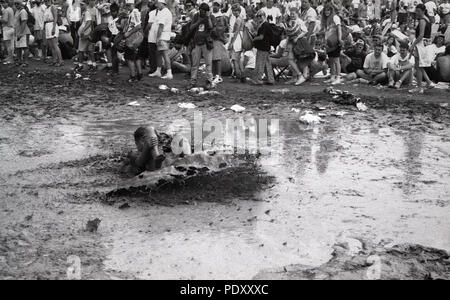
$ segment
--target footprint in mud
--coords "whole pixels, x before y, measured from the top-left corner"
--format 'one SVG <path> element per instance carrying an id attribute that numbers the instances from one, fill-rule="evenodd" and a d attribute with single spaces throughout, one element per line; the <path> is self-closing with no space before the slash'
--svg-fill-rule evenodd
<path id="1" fill-rule="evenodd" d="M 46 155 L 52 154 L 53 153 L 47 150 L 41 150 L 37 149 L 31 150 L 32 149 L 28 149 L 26 150 L 22 150 L 18 152 L 18 155 L 24 157 L 40 157 Z"/>

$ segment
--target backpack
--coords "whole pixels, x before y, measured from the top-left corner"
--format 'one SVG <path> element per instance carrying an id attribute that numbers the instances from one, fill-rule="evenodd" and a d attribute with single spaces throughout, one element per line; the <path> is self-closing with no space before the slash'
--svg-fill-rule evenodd
<path id="1" fill-rule="evenodd" d="M 27 13 L 28 17 L 27 20 L 27 24 L 28 28 L 33 29 L 35 24 L 35 19 L 33 15 L 29 10 L 28 7 L 24 6 L 26 7 L 24 8 Z"/>
<path id="2" fill-rule="evenodd" d="M 191 22 L 189 22 L 182 26 L 181 32 L 181 36 L 180 41 L 182 45 L 188 46 L 190 43 L 193 37 L 193 32 L 190 30 Z"/>
<path id="3" fill-rule="evenodd" d="M 281 27 L 271 23 L 270 24 L 272 31 L 272 37 L 270 43 L 270 45 L 274 47 L 275 48 L 279 45 L 281 41 L 281 37 L 284 31 L 285 30 Z"/>

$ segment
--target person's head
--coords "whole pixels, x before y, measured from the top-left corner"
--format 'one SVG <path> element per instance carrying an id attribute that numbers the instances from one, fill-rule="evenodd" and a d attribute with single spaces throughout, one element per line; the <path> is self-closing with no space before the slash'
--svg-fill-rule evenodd
<path id="1" fill-rule="evenodd" d="M 409 45 L 407 43 L 403 42 L 401 44 L 400 42 L 399 48 L 399 52 L 401 57 L 406 57 L 409 53 Z"/>
<path id="2" fill-rule="evenodd" d="M 328 18 L 334 14 L 334 9 L 332 5 L 331 4 L 327 4 L 323 9 L 322 13 L 324 18 Z"/>
<path id="3" fill-rule="evenodd" d="M 362 39 L 358 39 L 355 44 L 354 48 L 356 53 L 358 53 L 358 54 L 363 52 L 365 47 L 365 43 Z"/>
<path id="4" fill-rule="evenodd" d="M 187 12 L 191 11 L 194 7 L 194 4 L 192 0 L 186 0 L 184 6 L 184 7 L 186 11 Z"/>
<path id="5" fill-rule="evenodd" d="M 255 18 L 256 23 L 259 24 L 260 24 L 266 21 L 266 15 L 264 11 L 260 10 L 259 10 L 256 15 Z"/>
<path id="6" fill-rule="evenodd" d="M 416 17 L 417 19 L 421 19 L 425 16 L 427 15 L 427 11 L 425 5 L 423 4 L 418 4 L 415 9 Z"/>
<path id="7" fill-rule="evenodd" d="M 220 11 L 221 7 L 221 5 L 219 1 L 214 1 L 212 5 L 212 9 L 213 13 L 218 13 Z"/>
<path id="8" fill-rule="evenodd" d="M 445 36 L 440 34 L 436 36 L 433 42 L 437 47 L 441 47 L 445 45 Z"/>
<path id="9" fill-rule="evenodd" d="M 373 45 L 376 45 L 381 43 L 381 37 L 377 35 L 373 35 L 375 36 L 372 36 L 372 41 Z"/>
<path id="10" fill-rule="evenodd" d="M 311 7 L 310 0 L 304 0 L 301 2 L 301 6 L 302 10 L 306 10 L 310 8 Z"/>
<path id="11" fill-rule="evenodd" d="M 273 7 L 274 5 L 274 0 L 267 0 L 266 5 L 268 9 L 269 7 L 269 9 Z"/>
<path id="12" fill-rule="evenodd" d="M 88 0 L 88 5 L 90 8 L 94 8 L 96 4 L 96 0 Z M 130 1 L 128 0 L 125 2 L 127 3 Z M 134 5 L 134 0 L 133 2 L 133 7 Z"/>
<path id="13" fill-rule="evenodd" d="M 206 3 L 202 3 L 201 5 L 200 3 L 199 9 L 199 13 L 201 17 L 205 17 L 210 10 L 209 5 Z"/>
<path id="14" fill-rule="evenodd" d="M 144 150 L 145 142 L 150 136 L 150 132 L 148 128 L 143 126 L 140 126 L 134 133 L 134 138 L 136 146 L 138 151 L 141 152 Z"/>
<path id="15" fill-rule="evenodd" d="M 119 5 L 116 3 L 112 3 L 110 7 L 110 11 L 113 18 L 116 18 L 118 16 L 119 10 Z"/>
<path id="16" fill-rule="evenodd" d="M 395 44 L 396 40 L 394 36 L 389 36 L 386 41 L 387 46 L 395 46 Z"/>
<path id="17" fill-rule="evenodd" d="M 299 16 L 300 12 L 299 14 L 299 9 L 295 7 L 291 7 L 289 10 L 289 16 L 291 20 L 296 20 Z"/>
<path id="18" fill-rule="evenodd" d="M 232 14 L 236 17 L 238 17 L 240 15 L 241 11 L 241 9 L 240 4 L 236 3 L 234 4 L 233 4 L 231 8 Z"/>
<path id="19" fill-rule="evenodd" d="M 24 4 L 22 0 L 14 0 L 14 4 L 16 8 L 16 9 L 20 9 L 23 8 Z"/>
<path id="20" fill-rule="evenodd" d="M 82 12 L 86 11 L 87 7 L 87 5 L 85 1 L 80 1 L 80 4 L 79 2 L 81 12 Z"/>
<path id="21" fill-rule="evenodd" d="M 164 9 L 165 8 L 167 4 L 166 0 L 157 0 L 156 5 L 157 9 L 160 10 Z"/>
<path id="22" fill-rule="evenodd" d="M 374 47 L 374 56 L 377 58 L 379 58 L 381 54 L 383 51 L 383 45 L 379 43 L 380 44 L 376 44 Z"/>

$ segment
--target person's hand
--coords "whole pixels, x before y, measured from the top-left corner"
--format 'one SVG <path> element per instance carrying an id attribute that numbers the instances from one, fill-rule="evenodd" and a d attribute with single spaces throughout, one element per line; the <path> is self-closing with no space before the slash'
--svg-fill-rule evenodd
<path id="1" fill-rule="evenodd" d="M 412 45 L 409 49 L 409 52 L 412 53 L 414 52 L 414 48 Z"/>
<path id="2" fill-rule="evenodd" d="M 233 45 L 230 41 L 230 43 L 228 47 L 228 51 L 234 50 L 233 49 Z"/>
<path id="3" fill-rule="evenodd" d="M 124 38 L 128 38 L 129 37 L 129 33 L 127 31 L 124 35 Z"/>
<path id="4" fill-rule="evenodd" d="M 52 36 L 55 36 L 56 34 L 56 26 L 54 26 L 52 30 Z"/>

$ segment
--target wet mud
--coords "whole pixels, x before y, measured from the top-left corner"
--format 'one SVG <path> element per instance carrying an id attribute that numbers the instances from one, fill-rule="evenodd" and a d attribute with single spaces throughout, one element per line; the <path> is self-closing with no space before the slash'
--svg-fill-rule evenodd
<path id="1" fill-rule="evenodd" d="M 21 278 L 64 279 L 71 264 L 67 257 L 75 255 L 81 259 L 82 279 L 142 278 L 147 279 L 238 279 L 260 278 L 317 279 L 364 278 L 372 264 L 366 258 L 375 254 L 382 257 L 381 279 L 448 279 L 448 257 L 450 229 L 450 141 L 448 92 L 439 90 L 427 91 L 424 96 L 410 95 L 405 92 L 359 86 L 342 86 L 362 99 L 368 110 L 360 111 L 353 105 L 338 104 L 315 82 L 281 94 L 268 87 L 255 88 L 226 82 L 217 89 L 219 95 L 196 95 L 184 90 L 188 82 L 179 77 L 169 85 L 181 89 L 177 94 L 157 89 L 163 81 L 147 80 L 133 87 L 125 83 L 125 77 L 110 79 L 101 72 L 82 74 L 90 80 L 76 79 L 69 68 L 56 72 L 37 65 L 21 72 L 0 66 L 0 153 L 3 158 L 0 173 L 0 279 Z M 164 131 L 173 120 L 183 118 L 193 122 L 193 111 L 202 112 L 204 119 L 279 119 L 279 134 L 272 144 L 275 153 L 243 159 L 242 164 L 214 172 L 197 173 L 147 185 L 134 184 L 122 189 L 128 179 L 121 171 L 127 152 L 134 148 L 132 133 L 139 125 L 150 125 Z M 335 249 L 341 236 L 364 236 L 370 245 L 353 255 Z M 321 115 L 324 122 L 317 125 L 304 125 L 299 122 L 299 113 L 291 109 Z M 95 231 L 86 231 L 86 223 L 97 218 L 101 221 Z M 178 108 L 180 102 L 192 102 L 198 107 L 194 110 Z M 236 103 L 247 109 L 240 115 L 228 109 Z M 380 240 L 390 240 L 392 244 L 379 246 Z M 136 100 L 141 106 L 126 105 Z"/>

